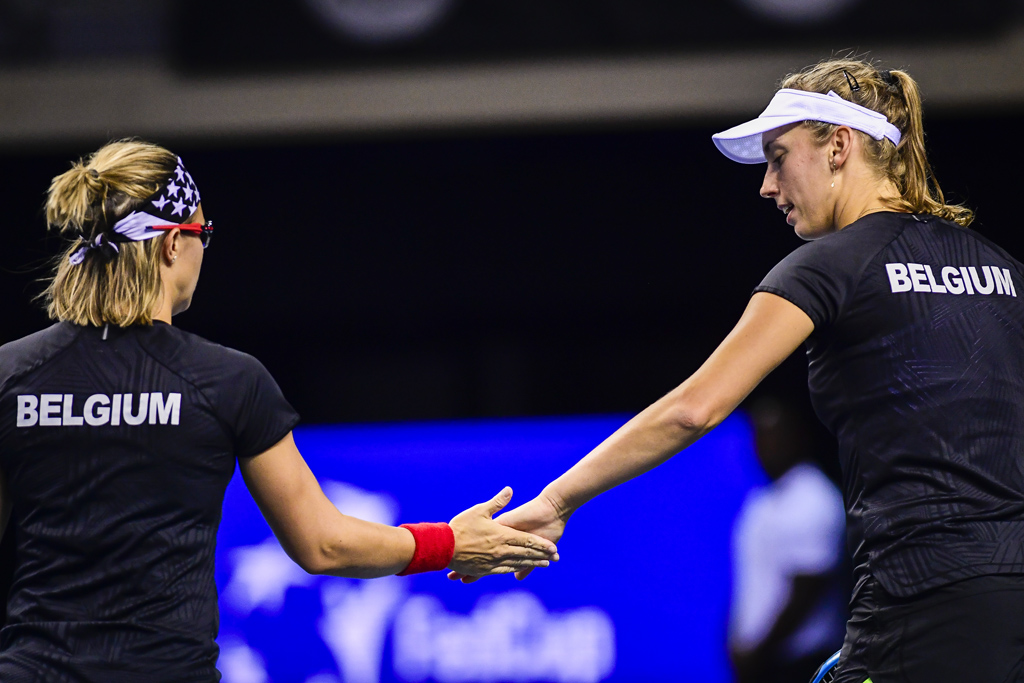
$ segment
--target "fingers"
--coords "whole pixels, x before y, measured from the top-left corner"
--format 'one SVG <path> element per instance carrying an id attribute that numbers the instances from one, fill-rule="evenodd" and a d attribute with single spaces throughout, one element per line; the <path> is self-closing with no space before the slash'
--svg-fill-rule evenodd
<path id="1" fill-rule="evenodd" d="M 493 498 L 489 501 L 483 504 L 486 514 L 491 518 L 508 504 L 512 497 L 512 491 L 511 487 L 506 486 Z"/>
<path id="2" fill-rule="evenodd" d="M 521 580 L 536 568 L 541 567 L 548 567 L 551 563 L 547 560 L 517 558 L 515 559 L 510 559 L 501 565 L 489 569 L 487 575 L 515 573 L 517 579 Z M 449 571 L 447 575 L 448 579 L 454 581 L 460 581 L 465 584 L 473 583 L 479 580 L 482 576 L 467 575 L 456 571 Z"/>
<path id="3" fill-rule="evenodd" d="M 549 566 L 549 561 L 520 561 L 516 560 L 493 568 L 489 571 L 489 574 L 501 574 L 518 573 L 522 571 L 531 571 L 536 568 L 541 568 Z"/>
<path id="4" fill-rule="evenodd" d="M 557 548 L 556 544 L 545 538 L 526 532 L 510 531 L 508 538 L 504 541 L 506 545 L 522 548 L 528 551 L 539 552 L 549 556 L 557 554 Z"/>
<path id="5" fill-rule="evenodd" d="M 447 575 L 448 579 L 454 581 L 460 581 L 465 584 L 469 584 L 477 581 L 483 577 L 475 576 L 465 575 L 455 571 L 450 571 Z"/>
<path id="6" fill-rule="evenodd" d="M 525 579 L 533 570 L 533 568 L 529 568 L 525 569 L 519 570 L 515 572 L 515 578 L 520 581 Z"/>

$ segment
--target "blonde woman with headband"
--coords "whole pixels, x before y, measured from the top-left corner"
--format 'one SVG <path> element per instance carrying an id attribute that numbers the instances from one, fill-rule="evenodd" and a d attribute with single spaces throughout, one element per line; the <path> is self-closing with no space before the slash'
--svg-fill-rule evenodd
<path id="1" fill-rule="evenodd" d="M 53 180 L 46 203 L 47 222 L 70 239 L 44 295 L 53 326 L 0 348 L 0 527 L 15 535 L 16 563 L 7 605 L 7 624 L 0 633 L 0 680 L 4 683 L 145 683 L 219 680 L 214 549 L 225 489 L 237 464 L 249 489 L 285 551 L 308 572 L 362 578 L 451 568 L 467 574 L 503 573 L 545 565 L 556 556 L 553 542 L 497 524 L 490 518 L 510 500 L 510 489 L 444 523 L 386 526 L 344 516 L 327 499 L 297 450 L 291 432 L 299 419 L 266 369 L 253 357 L 217 345 L 172 326 L 173 317 L 189 308 L 212 232 L 195 183 L 179 157 L 158 146 L 137 140 L 110 143 Z"/>
<path id="2" fill-rule="evenodd" d="M 756 289 L 736 327 L 692 376 L 623 426 L 528 503 L 499 517 L 499 521 L 558 541 L 570 516 L 590 499 L 659 465 L 713 429 L 785 358 L 803 345 L 808 356 L 811 399 L 820 418 L 837 437 L 856 584 L 836 681 L 843 683 L 1024 681 L 1024 383 L 1024 270 L 1018 261 L 971 228 L 972 212 L 945 200 L 926 158 L 919 88 L 907 72 L 882 70 L 860 60 L 829 60 L 787 77 L 760 117 L 713 136 L 726 157 L 745 164 L 767 164 L 759 192 L 782 212 L 788 225 L 807 242 L 781 261 Z"/>

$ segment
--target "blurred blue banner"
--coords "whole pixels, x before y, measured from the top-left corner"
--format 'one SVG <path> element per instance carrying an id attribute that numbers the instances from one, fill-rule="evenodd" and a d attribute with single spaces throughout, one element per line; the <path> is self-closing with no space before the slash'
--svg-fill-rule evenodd
<path id="1" fill-rule="evenodd" d="M 730 680 L 725 651 L 731 523 L 746 491 L 764 479 L 754 459 L 750 430 L 742 417 L 734 415 L 685 453 L 655 471 L 593 500 L 574 516 L 560 545 L 561 562 L 520 582 L 504 575 L 465 585 L 447 581 L 443 572 L 363 581 L 309 576 L 286 558 L 237 474 L 227 491 L 219 540 L 217 578 L 221 604 L 220 665 L 226 683 L 543 682 L 658 681 L 718 683 Z M 490 498 L 506 484 L 514 488 L 513 506 L 527 500 L 624 422 L 624 417 L 574 418 L 302 428 L 296 431 L 296 441 L 329 498 L 345 513 L 387 524 L 447 520 L 465 508 Z"/>

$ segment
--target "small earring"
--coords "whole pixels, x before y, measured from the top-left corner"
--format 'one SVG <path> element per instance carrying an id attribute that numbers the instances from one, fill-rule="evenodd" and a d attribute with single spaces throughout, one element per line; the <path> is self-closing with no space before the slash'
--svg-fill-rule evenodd
<path id="1" fill-rule="evenodd" d="M 831 187 L 834 188 L 835 186 L 835 174 L 837 170 L 837 168 L 834 159 L 832 161 L 832 178 Z"/>
<path id="2" fill-rule="evenodd" d="M 172 256 L 172 260 L 171 258 L 172 263 L 176 262 L 177 256 Z"/>

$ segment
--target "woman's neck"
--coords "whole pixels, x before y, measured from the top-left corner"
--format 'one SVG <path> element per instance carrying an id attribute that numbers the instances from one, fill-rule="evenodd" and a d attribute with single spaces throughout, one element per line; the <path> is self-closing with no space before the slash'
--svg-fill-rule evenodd
<path id="1" fill-rule="evenodd" d="M 871 182 L 851 183 L 849 191 L 844 198 L 837 202 L 834 223 L 836 230 L 840 230 L 867 215 L 882 211 L 900 211 L 896 206 L 896 202 L 900 197 L 898 190 L 892 182 L 886 180 L 881 182 Z"/>
<path id="2" fill-rule="evenodd" d="M 172 324 L 173 308 L 173 303 L 170 297 L 166 296 L 162 286 L 161 294 L 152 312 L 152 319 L 155 321 L 160 321 L 170 325 Z"/>

